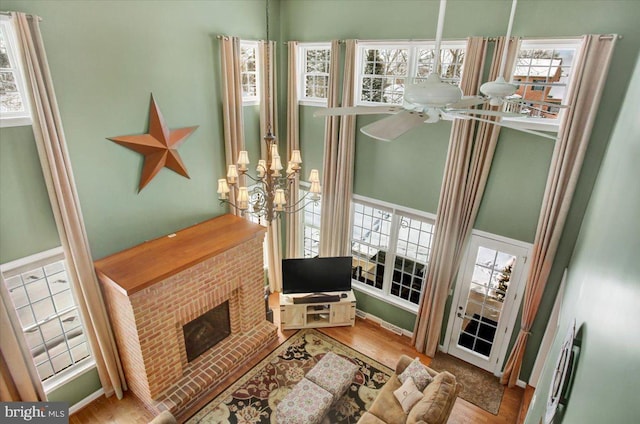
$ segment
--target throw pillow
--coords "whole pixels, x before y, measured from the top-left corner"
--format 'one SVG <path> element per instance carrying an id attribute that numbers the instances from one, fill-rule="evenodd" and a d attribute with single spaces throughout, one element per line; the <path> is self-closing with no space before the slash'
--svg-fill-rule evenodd
<path id="1" fill-rule="evenodd" d="M 417 356 L 405 369 L 398 377 L 401 383 L 405 383 L 406 380 L 410 377 L 414 382 L 418 390 L 422 392 L 425 388 L 432 380 L 431 376 L 426 369 L 422 364 Z"/>
<path id="2" fill-rule="evenodd" d="M 402 385 L 402 386 L 393 392 L 395 397 L 396 397 L 404 410 L 405 414 L 409 413 L 415 404 L 423 398 L 423 394 L 419 391 L 414 382 L 412 378 L 408 378 Z"/>

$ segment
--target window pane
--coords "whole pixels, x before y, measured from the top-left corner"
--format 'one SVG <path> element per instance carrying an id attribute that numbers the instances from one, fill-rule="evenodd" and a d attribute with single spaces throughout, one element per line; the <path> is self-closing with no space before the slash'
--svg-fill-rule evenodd
<path id="1" fill-rule="evenodd" d="M 388 249 L 391 226 L 391 213 L 374 207 L 354 202 L 354 215 L 352 231 L 352 253 L 354 257 L 353 270 L 354 278 L 377 289 L 382 289 L 385 268 L 386 254 Z"/>
<path id="2" fill-rule="evenodd" d="M 15 276 L 6 279 L 16 311 L 23 329 L 24 340 L 29 348 L 35 365 L 42 380 L 49 378 L 83 358 L 89 357 L 89 349 L 66 270 L 65 262 L 58 259 L 62 255 L 61 250 L 51 252 L 51 262 Z M 22 258 L 26 264 L 29 260 L 46 261 L 46 255 L 38 254 L 33 258 Z"/>
<path id="3" fill-rule="evenodd" d="M 304 54 L 304 63 L 302 69 L 302 73 L 301 77 L 304 84 L 303 94 L 303 98 L 310 99 L 326 99 L 328 95 L 328 90 L 327 92 L 330 64 L 330 48 L 303 48 Z"/>
<path id="4" fill-rule="evenodd" d="M 361 96 L 361 101 L 384 103 L 401 104 L 404 90 L 404 83 L 408 70 L 408 49 L 395 49 L 373 48 L 363 50 L 363 60 Z"/>
<path id="5" fill-rule="evenodd" d="M 571 74 L 574 60 L 577 50 L 577 43 L 575 48 L 571 47 L 554 48 L 550 43 L 547 47 L 544 43 L 540 43 L 531 49 L 525 41 L 520 48 L 511 80 L 519 82 L 516 94 L 523 102 L 507 104 L 507 111 L 520 113 L 525 117 L 552 119 L 558 119 L 560 108 L 552 106 L 554 104 L 561 105 L 566 95 L 566 91 Z M 536 103 L 536 101 L 540 102 L 551 103 L 551 105 Z"/>
<path id="6" fill-rule="evenodd" d="M 425 221 L 405 216 L 401 216 L 399 229 L 397 239 L 396 256 L 394 264 L 394 271 L 392 277 L 392 287 L 391 294 L 405 300 L 418 304 L 422 290 L 429 254 L 433 230 L 433 225 Z"/>

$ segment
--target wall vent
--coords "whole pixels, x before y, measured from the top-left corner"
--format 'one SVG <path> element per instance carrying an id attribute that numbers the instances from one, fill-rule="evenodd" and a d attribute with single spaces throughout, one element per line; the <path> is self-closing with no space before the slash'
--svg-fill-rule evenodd
<path id="1" fill-rule="evenodd" d="M 403 333 L 402 329 L 401 328 L 387 322 L 383 321 L 381 323 L 381 327 L 391 331 L 395 333 L 395 334 L 402 335 Z"/>
<path id="2" fill-rule="evenodd" d="M 359 318 L 363 319 L 367 319 L 367 314 L 364 312 L 360 310 L 356 309 L 356 316 Z"/>

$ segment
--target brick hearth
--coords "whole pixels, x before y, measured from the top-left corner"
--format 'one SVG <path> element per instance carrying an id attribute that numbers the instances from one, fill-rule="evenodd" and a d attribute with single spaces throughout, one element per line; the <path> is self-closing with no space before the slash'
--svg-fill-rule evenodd
<path id="1" fill-rule="evenodd" d="M 262 242 L 264 235 L 264 229 L 239 218 L 226 215 L 179 232 L 174 237 L 155 240 L 96 262 L 96 269 L 103 287 L 129 389 L 153 411 L 168 410 L 177 416 L 277 337 L 277 328 L 265 319 Z M 183 330 L 183 325 L 228 300 L 231 334 L 191 362 L 187 361 Z M 125 272 L 124 267 L 148 266 L 154 263 L 156 267 L 167 268 L 165 261 L 174 262 L 176 272 L 167 276 L 166 270 L 159 270 L 160 279 L 150 283 L 140 276 L 136 281 L 129 279 L 131 272 Z M 221 239 L 222 220 L 227 227 L 224 234 L 244 233 L 239 242 Z M 197 253 L 198 261 L 175 259 L 190 250 Z"/>

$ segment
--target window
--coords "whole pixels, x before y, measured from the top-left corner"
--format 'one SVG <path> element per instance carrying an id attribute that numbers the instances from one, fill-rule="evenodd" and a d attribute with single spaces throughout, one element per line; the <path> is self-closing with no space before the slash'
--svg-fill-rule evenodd
<path id="1" fill-rule="evenodd" d="M 303 225 L 304 229 L 303 240 L 303 257 L 308 258 L 318 257 L 319 253 L 320 231 L 321 215 L 321 200 L 305 203 L 304 212 Z M 301 198 L 309 196 L 308 187 L 303 187 L 301 182 L 300 197 Z"/>
<path id="2" fill-rule="evenodd" d="M 67 266 L 62 248 L 57 248 L 3 265 L 2 270 L 6 285 L 20 322 L 26 343 L 30 351 L 37 370 L 46 391 L 51 389 L 93 365 L 89 346 L 70 282 L 66 270 Z"/>
<path id="3" fill-rule="evenodd" d="M 258 43 L 249 41 L 241 41 L 240 45 L 241 51 L 240 68 L 241 66 L 241 80 L 243 104 L 258 104 L 260 100 L 259 88 L 259 63 L 258 59 L 259 55 Z"/>
<path id="4" fill-rule="evenodd" d="M 358 197 L 353 202 L 353 223 L 351 240 L 353 260 L 353 275 L 355 287 L 411 311 L 416 311 L 420 300 L 429 259 L 434 219 L 421 212 L 405 209 L 395 206 Z"/>
<path id="5" fill-rule="evenodd" d="M 322 105 L 326 106 L 328 94 L 329 76 L 331 53 L 330 43 L 299 43 L 298 48 L 299 99 L 302 104 Z"/>
<path id="6" fill-rule="evenodd" d="M 402 104 L 405 82 L 410 81 L 418 81 L 427 77 L 432 72 L 436 45 L 432 42 L 409 42 L 395 43 L 361 42 L 358 47 L 358 55 L 356 92 L 356 101 L 358 105 L 383 104 Z M 457 85 L 460 81 L 463 69 L 465 46 L 464 42 L 443 42 L 441 46 L 440 57 L 441 68 L 440 75 L 443 80 Z"/>
<path id="7" fill-rule="evenodd" d="M 523 118 L 510 119 L 530 129 L 556 130 L 563 109 L 552 105 L 556 104 L 561 105 L 565 100 L 567 88 L 571 80 L 573 66 L 581 41 L 577 39 L 570 39 L 566 40 L 522 40 L 519 49 L 511 80 L 519 85 L 516 94 L 524 102 L 520 104 L 507 104 L 506 110 L 510 112 L 521 113 Z M 537 103 L 535 102 L 543 102 L 548 104 Z"/>
<path id="8" fill-rule="evenodd" d="M 0 16 L 0 127 L 5 127 L 27 125 L 31 125 L 31 120 L 29 106 L 22 74 L 20 60 L 17 48 L 17 40 L 12 22 L 8 16 Z"/>

